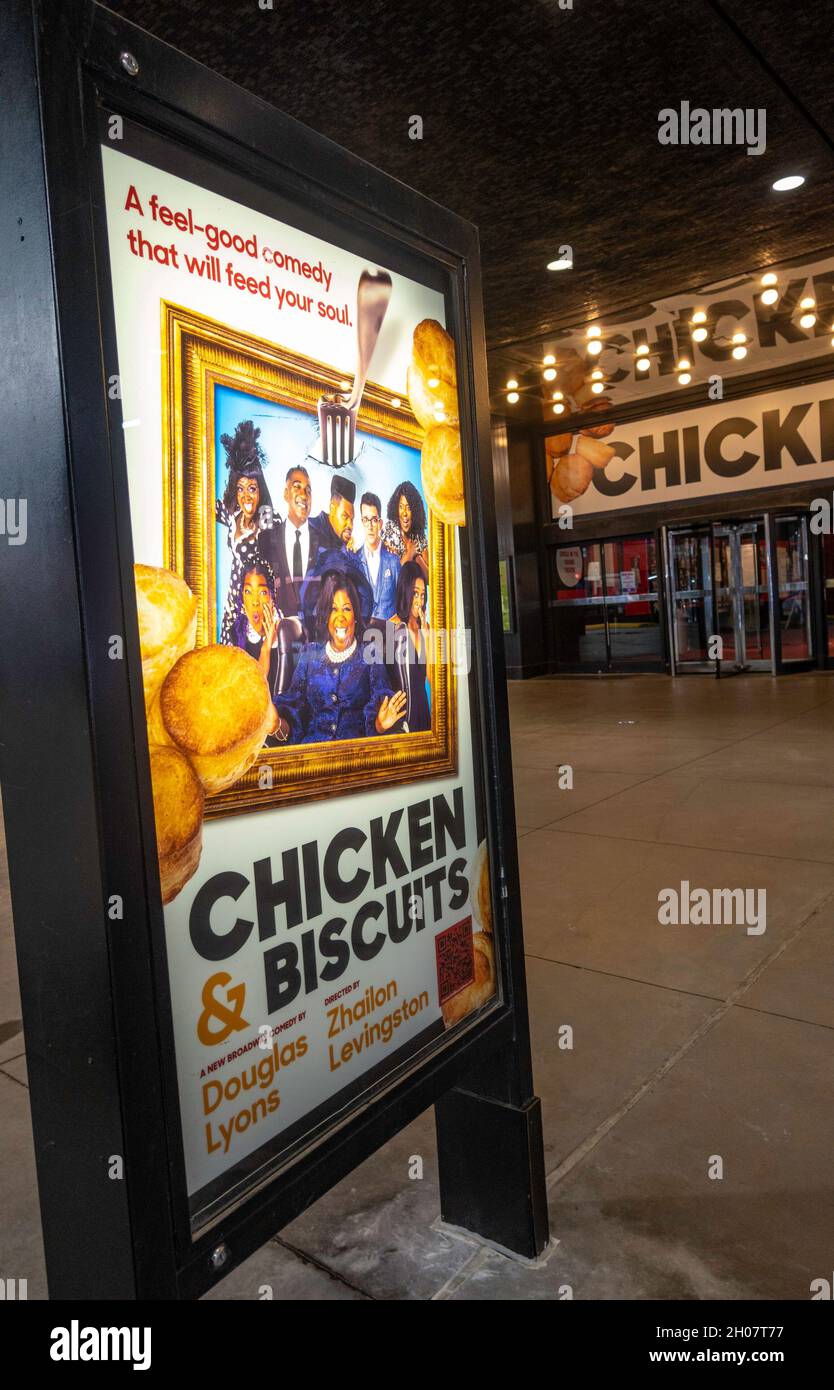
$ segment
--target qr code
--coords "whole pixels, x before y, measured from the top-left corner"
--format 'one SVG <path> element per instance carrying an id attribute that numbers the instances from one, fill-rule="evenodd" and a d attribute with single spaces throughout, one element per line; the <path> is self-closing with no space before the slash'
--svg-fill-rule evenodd
<path id="1" fill-rule="evenodd" d="M 472 917 L 468 917 L 439 933 L 435 939 L 439 1001 L 441 1006 L 474 981 L 474 953 L 472 931 Z"/>

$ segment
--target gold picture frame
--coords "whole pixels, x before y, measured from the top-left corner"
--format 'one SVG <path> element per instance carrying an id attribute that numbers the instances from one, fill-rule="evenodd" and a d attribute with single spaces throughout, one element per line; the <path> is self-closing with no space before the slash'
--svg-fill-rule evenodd
<path id="1" fill-rule="evenodd" d="M 197 598 L 197 646 L 216 642 L 215 387 L 224 386 L 315 415 L 320 395 L 340 389 L 341 374 L 332 367 L 164 300 L 162 304 L 163 536 L 165 563 L 185 580 Z M 207 797 L 206 817 L 219 817 L 423 779 L 457 773 L 457 676 L 449 648 L 456 630 L 455 529 L 442 523 L 428 507 L 429 571 L 431 731 L 266 748 L 235 786 Z M 357 429 L 419 449 L 424 434 L 406 402 L 395 405 L 393 393 L 369 381 L 366 385 L 357 422 Z"/>

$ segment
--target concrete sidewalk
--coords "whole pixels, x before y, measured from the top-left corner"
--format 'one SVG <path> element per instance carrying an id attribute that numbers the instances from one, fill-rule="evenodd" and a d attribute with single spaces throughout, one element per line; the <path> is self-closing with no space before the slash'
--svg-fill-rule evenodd
<path id="1" fill-rule="evenodd" d="M 542 1099 L 554 1248 L 538 1268 L 525 1267 L 439 1228 L 433 1115 L 425 1114 L 213 1290 L 210 1298 L 277 1298 L 375 1299 L 808 1299 L 811 1280 L 830 1276 L 834 1235 L 830 1155 L 834 1145 L 834 678 L 811 673 L 792 677 L 545 679 L 510 686 L 515 783 L 536 1084 Z M 0 1276 L 28 1279 L 30 1298 L 46 1296 L 4 849 L 0 842 Z M 766 889 L 767 930 L 754 936 L 742 926 L 658 925 L 658 892 L 685 882 L 695 887 Z M 408 1180 L 409 1157 L 424 1157 L 424 1180 Z M 559 790 L 559 766 L 572 766 L 573 789 Z M 559 1048 L 559 1029 L 573 1028 L 573 1049 Z M 724 1177 L 710 1178 L 720 1157 Z"/>

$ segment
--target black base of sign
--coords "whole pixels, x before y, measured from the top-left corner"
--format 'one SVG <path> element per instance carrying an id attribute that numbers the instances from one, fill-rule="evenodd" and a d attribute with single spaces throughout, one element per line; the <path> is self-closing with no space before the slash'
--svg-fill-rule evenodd
<path id="1" fill-rule="evenodd" d="M 548 1240 L 548 1228 L 540 1100 L 534 1097 L 520 1107 L 461 1089 L 452 1089 L 436 1102 L 436 1114 L 442 1219 L 525 1258 L 534 1259 L 542 1253 Z"/>

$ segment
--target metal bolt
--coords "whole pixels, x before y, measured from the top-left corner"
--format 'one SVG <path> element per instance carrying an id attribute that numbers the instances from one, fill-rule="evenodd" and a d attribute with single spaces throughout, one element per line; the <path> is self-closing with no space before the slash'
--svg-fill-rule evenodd
<path id="1" fill-rule="evenodd" d="M 212 1252 L 210 1258 L 211 1267 L 216 1271 L 221 1269 L 229 1261 L 230 1253 L 228 1246 L 224 1243 L 220 1243 Z"/>
<path id="2" fill-rule="evenodd" d="M 120 55 L 120 62 L 124 70 L 132 77 L 138 76 L 139 71 L 139 63 L 133 54 L 128 51 L 123 51 Z"/>

